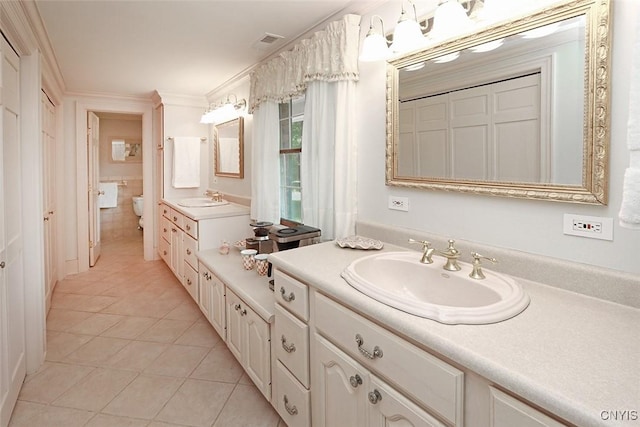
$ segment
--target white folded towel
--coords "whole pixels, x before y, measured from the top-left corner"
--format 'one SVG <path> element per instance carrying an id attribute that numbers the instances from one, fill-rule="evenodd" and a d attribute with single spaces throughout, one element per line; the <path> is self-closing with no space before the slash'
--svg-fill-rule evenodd
<path id="1" fill-rule="evenodd" d="M 200 159 L 201 141 L 199 137 L 175 137 L 173 145 L 173 175 L 172 184 L 174 188 L 194 188 L 200 186 Z"/>
<path id="2" fill-rule="evenodd" d="M 99 185 L 99 189 L 101 193 L 99 194 L 98 199 L 99 208 L 112 208 L 117 207 L 118 191 L 117 182 L 101 182 Z"/>
<path id="3" fill-rule="evenodd" d="M 627 168 L 625 172 L 623 190 L 623 198 L 619 215 L 619 221 L 621 226 L 636 229 L 640 229 L 640 169 L 636 168 Z"/>

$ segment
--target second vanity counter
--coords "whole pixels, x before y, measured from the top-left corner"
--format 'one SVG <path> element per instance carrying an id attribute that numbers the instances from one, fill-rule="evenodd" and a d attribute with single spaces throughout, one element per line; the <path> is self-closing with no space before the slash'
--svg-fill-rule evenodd
<path id="1" fill-rule="evenodd" d="M 173 209 L 194 220 L 201 220 L 227 217 L 243 215 L 248 215 L 250 211 L 248 207 L 233 203 L 229 203 L 225 205 L 209 207 L 185 207 L 178 204 L 181 200 L 163 199 L 163 203 L 170 206 Z"/>
<path id="2" fill-rule="evenodd" d="M 448 325 L 411 315 L 382 304 L 352 288 L 339 274 L 352 262 L 373 252 L 340 248 L 333 241 L 272 254 L 268 259 L 276 267 L 311 285 L 319 291 L 402 337 L 463 367 L 480 375 L 489 381 L 578 426 L 617 425 L 615 421 L 605 421 L 604 417 L 615 411 L 640 411 L 640 310 L 517 278 L 531 299 L 529 307 L 516 317 L 499 323 L 484 325 Z M 407 249 L 387 244 L 382 251 L 398 251 Z M 636 425 L 639 420 L 617 420 L 624 425 Z"/>

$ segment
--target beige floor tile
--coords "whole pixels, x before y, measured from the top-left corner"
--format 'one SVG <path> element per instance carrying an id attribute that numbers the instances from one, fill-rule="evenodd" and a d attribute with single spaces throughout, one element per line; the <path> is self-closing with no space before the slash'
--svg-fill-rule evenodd
<path id="1" fill-rule="evenodd" d="M 191 374 L 204 358 L 208 351 L 207 349 L 202 347 L 175 345 L 171 345 L 143 371 L 148 374 L 152 374 L 170 376 L 183 378 L 187 377 Z"/>
<path id="2" fill-rule="evenodd" d="M 194 322 L 192 321 L 179 320 L 165 319 L 161 319 L 148 329 L 137 337 L 138 340 L 150 341 L 168 343 L 172 343 L 178 339 Z"/>
<path id="3" fill-rule="evenodd" d="M 135 372 L 110 369 L 102 369 L 98 368 L 85 377 L 85 378 L 70 388 L 51 404 L 57 406 L 61 406 L 92 411 L 99 411 L 105 406 L 131 382 L 138 374 Z"/>
<path id="4" fill-rule="evenodd" d="M 207 381 L 193 380 L 187 380 L 180 388 L 157 416 L 156 420 L 164 421 L 199 427 L 207 427 L 212 425 L 235 387 L 233 384 L 219 383 Z"/>
<path id="5" fill-rule="evenodd" d="M 122 320 L 124 316 L 108 314 L 96 313 L 72 327 L 66 332 L 88 335 L 98 335 L 110 328 Z"/>
<path id="6" fill-rule="evenodd" d="M 111 402 L 103 409 L 103 413 L 120 416 L 147 419 L 151 420 L 155 417 L 174 394 L 183 382 L 183 379 L 157 376 L 140 375 Z"/>
<path id="7" fill-rule="evenodd" d="M 96 414 L 91 412 L 69 408 L 50 406 L 43 406 L 42 408 L 27 419 L 24 423 L 10 422 L 10 426 L 15 427 L 82 427 Z"/>
<path id="8" fill-rule="evenodd" d="M 118 299 L 110 296 L 92 295 L 85 295 L 58 293 L 54 293 L 51 305 L 52 308 L 76 310 L 78 311 L 99 312 L 117 301 Z"/>
<path id="9" fill-rule="evenodd" d="M 65 331 L 79 323 L 92 315 L 90 312 L 69 310 L 65 309 L 59 309 L 51 308 L 47 317 L 46 326 L 48 331 Z"/>
<path id="10" fill-rule="evenodd" d="M 67 356 L 65 360 L 69 362 L 75 362 L 93 365 L 94 366 L 102 366 L 113 356 L 131 341 L 117 338 L 101 337 L 94 337 L 88 342 Z"/>
<path id="11" fill-rule="evenodd" d="M 244 385 L 238 384 L 223 409 L 220 415 L 213 426 L 214 427 L 242 426 L 263 427 L 277 427 L 279 421 L 279 417 L 271 405 L 257 389 L 253 386 Z"/>
<path id="12" fill-rule="evenodd" d="M 138 341 L 132 341 L 111 358 L 107 362 L 109 366 L 119 369 L 131 370 L 140 372 L 146 368 L 168 348 L 170 344 Z"/>
<path id="13" fill-rule="evenodd" d="M 70 365 L 58 363 L 54 363 L 32 378 L 29 382 L 24 384 L 19 395 L 19 400 L 42 403 L 51 403 L 61 395 L 92 372 L 94 368 L 83 366 Z"/>
<path id="14" fill-rule="evenodd" d="M 254 385 L 253 381 L 251 379 L 247 374 L 244 370 L 242 376 L 238 382 L 239 384 L 248 385 Z"/>
<path id="15" fill-rule="evenodd" d="M 18 400 L 13 410 L 9 424 L 9 427 L 29 426 L 28 420 L 34 417 L 45 409 L 47 405 L 44 404 Z"/>
<path id="16" fill-rule="evenodd" d="M 202 313 L 196 303 L 192 301 L 188 301 L 179 305 L 169 312 L 165 317 L 166 319 L 181 320 L 186 320 L 195 321 L 200 319 L 203 317 Z"/>
<path id="17" fill-rule="evenodd" d="M 158 321 L 158 319 L 132 316 L 123 316 L 120 322 L 100 334 L 101 336 L 126 339 L 134 339 Z"/>
<path id="18" fill-rule="evenodd" d="M 106 281 L 92 281 L 72 279 L 65 279 L 57 283 L 55 290 L 62 293 L 68 293 L 86 295 L 101 295 L 105 291 L 114 285 Z"/>
<path id="19" fill-rule="evenodd" d="M 47 346 L 46 361 L 62 361 L 71 353 L 79 348 L 91 340 L 91 336 L 66 333 L 67 332 L 57 332 L 49 331 L 47 334 Z"/>
<path id="20" fill-rule="evenodd" d="M 178 338 L 175 342 L 176 344 L 200 346 L 210 348 L 214 347 L 221 341 L 220 337 L 210 324 L 206 321 L 197 321 Z"/>
<path id="21" fill-rule="evenodd" d="M 159 421 L 153 421 L 146 427 L 184 427 L 184 425 L 182 425 L 167 423 Z"/>
<path id="22" fill-rule="evenodd" d="M 163 300 L 156 298 L 141 295 L 143 290 L 134 295 L 130 298 L 121 300 L 102 310 L 103 313 L 117 314 L 144 317 L 161 318 L 165 316 L 181 302 L 179 301 Z"/>
<path id="23" fill-rule="evenodd" d="M 85 427 L 145 427 L 149 425 L 149 421 L 145 420 L 101 414 L 97 414 L 87 423 Z"/>
<path id="24" fill-rule="evenodd" d="M 213 348 L 202 361 L 191 375 L 191 378 L 213 381 L 232 383 L 237 383 L 244 373 L 244 370 L 233 355 L 223 343 Z M 251 380 L 248 379 L 249 383 L 252 384 Z"/>

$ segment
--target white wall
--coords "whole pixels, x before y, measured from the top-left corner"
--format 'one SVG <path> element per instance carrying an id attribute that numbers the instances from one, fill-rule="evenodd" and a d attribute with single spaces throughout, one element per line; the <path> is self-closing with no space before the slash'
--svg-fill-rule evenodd
<path id="1" fill-rule="evenodd" d="M 123 138 L 129 140 L 142 141 L 142 124 L 141 120 L 119 119 L 111 119 L 101 118 L 99 123 L 100 155 L 100 175 L 101 179 L 108 177 L 117 177 L 123 179 L 128 179 L 124 177 L 134 177 L 138 179 L 142 179 L 142 161 L 138 162 L 116 162 L 112 160 L 112 139 L 117 138 Z"/>
<path id="2" fill-rule="evenodd" d="M 611 129 L 609 206 L 598 206 L 492 197 L 422 190 L 385 186 L 385 95 L 386 71 L 384 63 L 360 63 L 360 80 L 358 86 L 357 136 L 358 140 L 358 215 L 359 219 L 419 230 L 505 248 L 514 249 L 622 271 L 640 274 L 640 232 L 622 228 L 617 225 L 617 215 L 621 204 L 622 177 L 630 159 L 626 146 L 626 134 L 628 111 L 632 35 L 640 17 L 640 3 L 635 0 L 613 0 L 613 40 L 611 76 Z M 571 213 L 615 218 L 614 241 L 605 241 L 562 235 L 563 213 Z M 388 2 L 370 13 L 381 15 L 388 26 L 396 23 L 400 7 L 398 2 Z M 387 208 L 389 195 L 409 197 L 410 212 L 391 211 Z M 365 36 L 371 15 L 365 15 L 362 20 L 361 38 Z"/>

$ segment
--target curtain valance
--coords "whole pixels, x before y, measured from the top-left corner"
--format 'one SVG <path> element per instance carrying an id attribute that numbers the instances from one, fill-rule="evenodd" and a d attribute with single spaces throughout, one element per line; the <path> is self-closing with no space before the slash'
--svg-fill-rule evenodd
<path id="1" fill-rule="evenodd" d="M 346 80 L 357 81 L 359 77 L 358 66 L 358 59 L 360 23 L 361 16 L 352 14 L 347 14 L 341 20 L 330 23 L 325 30 L 316 32 L 311 38 L 303 40 L 296 44 L 293 49 L 283 52 L 276 57 L 259 66 L 251 74 L 251 81 L 249 105 L 249 112 L 252 113 L 264 101 L 283 102 L 302 94 L 310 81 L 342 81 Z"/>

